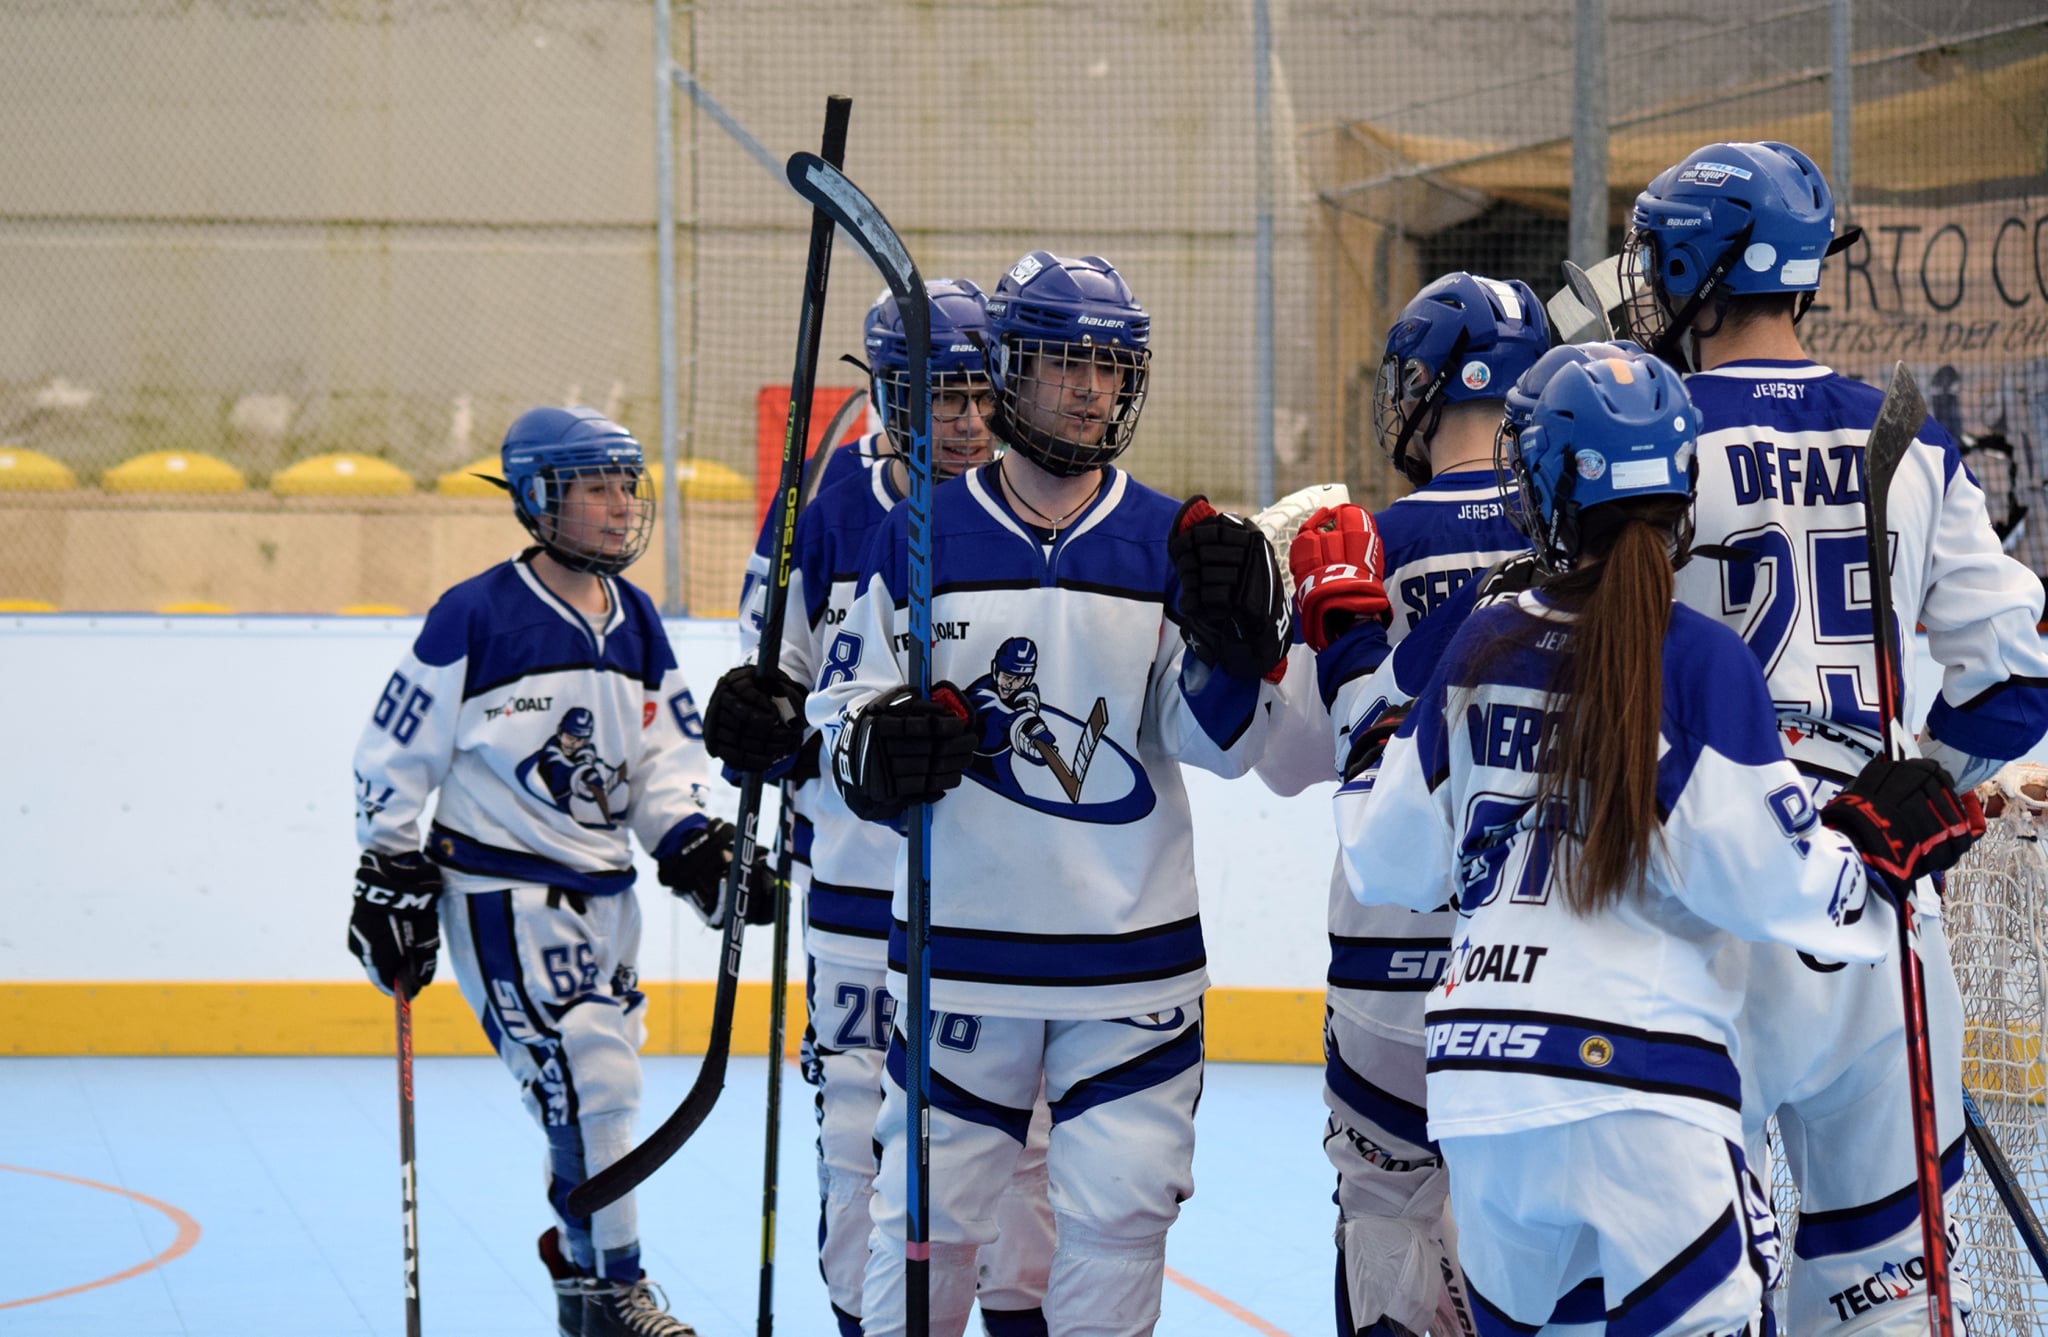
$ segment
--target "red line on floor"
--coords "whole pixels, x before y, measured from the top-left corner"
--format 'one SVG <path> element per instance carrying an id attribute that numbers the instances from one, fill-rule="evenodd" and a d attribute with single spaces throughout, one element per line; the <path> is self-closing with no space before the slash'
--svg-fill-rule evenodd
<path id="1" fill-rule="evenodd" d="M 1290 1337 L 1284 1330 L 1257 1316 L 1225 1297 L 1195 1282 L 1168 1266 L 1165 1270 L 1166 1279 L 1218 1308 L 1266 1337 Z"/>
<path id="2" fill-rule="evenodd" d="M 0 1163 L 0 1171 L 28 1174 L 87 1187 L 133 1200 L 163 1213 L 177 1228 L 176 1236 L 171 1244 L 159 1254 L 137 1265 L 103 1278 L 48 1293 L 10 1301 L 0 1301 L 0 1311 L 51 1300 L 116 1283 L 167 1263 L 189 1251 L 200 1238 L 201 1228 L 191 1216 L 174 1206 L 131 1190 L 58 1173 Z"/>

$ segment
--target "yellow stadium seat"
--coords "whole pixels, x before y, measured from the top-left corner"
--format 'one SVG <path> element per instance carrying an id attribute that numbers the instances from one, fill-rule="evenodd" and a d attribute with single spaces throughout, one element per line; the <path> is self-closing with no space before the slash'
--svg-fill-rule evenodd
<path id="1" fill-rule="evenodd" d="M 156 451 L 134 457 L 105 472 L 101 477 L 102 489 L 116 493 L 158 493 L 163 492 L 208 493 L 237 492 L 245 490 L 246 482 L 242 473 L 222 460 L 199 452 L 181 451 Z"/>
<path id="2" fill-rule="evenodd" d="M 0 598 L 0 613 L 53 613 L 59 611 L 56 605 L 45 601 L 27 598 Z"/>
<path id="3" fill-rule="evenodd" d="M 164 614 L 200 614 L 211 615 L 232 614 L 235 610 L 225 605 L 203 600 L 176 601 L 159 606 L 155 611 Z"/>
<path id="4" fill-rule="evenodd" d="M 699 459 L 680 461 L 679 472 L 684 481 L 684 499 L 695 502 L 754 501 L 754 492 L 752 482 L 731 468 L 715 461 Z M 664 477 L 662 466 L 657 462 L 649 464 L 649 473 L 655 496 L 660 497 Z"/>
<path id="5" fill-rule="evenodd" d="M 375 603 L 365 603 L 348 605 L 337 610 L 339 615 L 348 616 L 407 616 L 410 611 L 399 605 Z"/>
<path id="6" fill-rule="evenodd" d="M 13 445 L 0 445 L 0 490 L 24 490 L 57 491 L 76 489 L 77 479 L 73 471 L 60 462 L 36 451 Z"/>
<path id="7" fill-rule="evenodd" d="M 457 497 L 484 498 L 504 498 L 509 495 L 503 488 L 476 476 L 480 474 L 493 478 L 502 479 L 500 455 L 494 453 L 475 460 L 463 467 L 439 476 L 435 489 L 438 495 Z"/>
<path id="8" fill-rule="evenodd" d="M 272 476 L 270 490 L 281 496 L 377 496 L 410 495 L 415 489 L 413 479 L 402 470 L 384 460 L 358 453 L 332 453 L 314 456 L 298 462 Z"/>

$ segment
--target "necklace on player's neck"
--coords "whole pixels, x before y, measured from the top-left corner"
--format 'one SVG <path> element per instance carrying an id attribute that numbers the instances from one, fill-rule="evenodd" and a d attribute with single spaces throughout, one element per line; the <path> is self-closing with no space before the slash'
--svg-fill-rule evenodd
<path id="1" fill-rule="evenodd" d="M 999 465 L 998 469 L 1005 490 L 1012 500 L 1035 516 L 1056 534 L 1097 496 L 1102 486 L 1103 474 L 1098 469 L 1095 484 L 1078 503 L 1064 514 L 1056 518 L 1041 510 L 1024 497 L 1005 467 Z"/>

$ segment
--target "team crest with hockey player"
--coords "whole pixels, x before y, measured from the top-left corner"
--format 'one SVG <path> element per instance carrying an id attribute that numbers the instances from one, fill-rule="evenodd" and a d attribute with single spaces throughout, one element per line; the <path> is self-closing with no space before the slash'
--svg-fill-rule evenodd
<path id="1" fill-rule="evenodd" d="M 590 709 L 574 706 L 563 715 L 554 733 L 540 749 L 522 760 L 515 769 L 516 778 L 530 794 L 587 827 L 610 829 L 625 818 L 631 800 L 626 766 L 607 763 L 594 746 L 595 719 Z"/>
<path id="2" fill-rule="evenodd" d="M 1072 819 L 1110 824 L 1138 821 L 1151 811 L 1157 799 L 1139 763 L 1106 734 L 1110 721 L 1106 699 L 1098 695 L 1085 717 L 1045 704 L 1037 684 L 1039 649 L 1031 638 L 1016 635 L 1002 642 L 987 672 L 968 685 L 964 692 L 980 736 L 968 776 L 1024 806 Z"/>

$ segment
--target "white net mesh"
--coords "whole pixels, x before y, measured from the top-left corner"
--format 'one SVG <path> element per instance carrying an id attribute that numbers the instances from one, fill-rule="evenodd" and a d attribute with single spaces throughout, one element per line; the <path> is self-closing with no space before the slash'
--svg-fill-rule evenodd
<path id="1" fill-rule="evenodd" d="M 1964 1079 L 2028 1201 L 2040 1205 L 2048 1196 L 2048 1131 L 2043 1128 L 2044 1099 L 2048 1098 L 2040 1051 L 2044 1012 L 2043 903 L 2048 894 L 2048 849 L 2041 840 L 2044 772 L 2037 766 L 2029 773 L 2013 767 L 1979 792 L 2004 813 L 1990 822 L 1986 836 L 1948 877 L 1942 912 L 1965 1008 Z M 1955 1201 L 1955 1226 L 1962 1242 L 1954 1267 L 1975 1292 L 1969 1337 L 2035 1337 L 2048 1331 L 2048 1289 L 1977 1158 L 1972 1154 Z M 1799 1198 L 1777 1151 L 1773 1126 L 1774 1200 L 1791 1259 Z"/>

